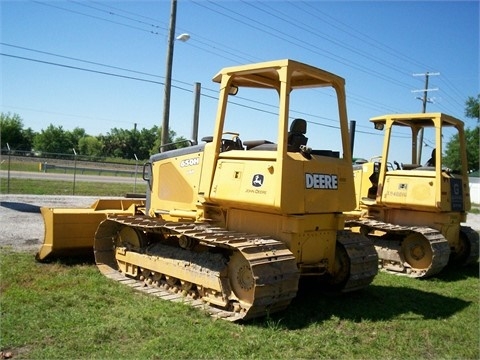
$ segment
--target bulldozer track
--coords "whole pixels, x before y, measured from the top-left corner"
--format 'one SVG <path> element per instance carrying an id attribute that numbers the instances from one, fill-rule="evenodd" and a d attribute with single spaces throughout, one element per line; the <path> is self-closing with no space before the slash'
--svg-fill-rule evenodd
<path id="1" fill-rule="evenodd" d="M 183 303 L 199 309 L 213 317 L 230 321 L 244 320 L 265 315 L 285 309 L 296 295 L 300 276 L 294 256 L 282 242 L 267 237 L 236 232 L 202 223 L 187 223 L 169 222 L 144 216 L 132 216 L 112 215 L 101 224 L 95 236 L 95 254 L 97 266 L 102 274 L 111 279 L 131 287 L 136 290 L 170 301 Z M 227 306 L 220 306 L 210 301 L 208 295 L 214 292 L 207 289 L 185 289 L 181 286 L 153 280 L 156 275 L 150 269 L 142 268 L 138 276 L 133 277 L 121 272 L 115 260 L 115 235 L 123 225 L 147 233 L 161 233 L 166 237 L 173 236 L 180 237 L 185 236 L 213 249 L 222 249 L 230 254 L 240 254 L 247 263 L 255 289 L 251 301 L 244 301 L 240 298 L 231 300 Z M 350 266 L 347 279 L 341 285 L 341 289 L 334 289 L 338 292 L 349 292 L 364 288 L 372 282 L 378 271 L 378 257 L 370 239 L 347 231 L 339 231 L 338 239 L 348 256 Z M 190 253 L 179 246 L 174 248 L 156 243 L 144 249 L 140 249 L 141 256 L 158 258 L 167 261 L 183 262 L 183 267 L 194 268 L 201 276 L 208 272 L 211 277 L 223 278 L 221 267 L 226 265 L 226 257 L 217 253 L 202 256 L 197 254 L 188 258 L 181 254 Z"/>
<path id="2" fill-rule="evenodd" d="M 479 233 L 467 226 L 460 226 L 460 232 L 467 238 L 469 248 L 469 252 L 468 256 L 465 260 L 464 265 L 469 265 L 477 262 L 479 258 Z"/>
<path id="3" fill-rule="evenodd" d="M 299 275 L 295 258 L 282 242 L 266 237 L 250 234 L 240 233 L 202 223 L 173 223 L 142 216 L 111 216 L 105 222 L 110 222 L 110 226 L 103 231 L 99 228 L 96 235 L 96 241 L 106 242 L 110 244 L 102 249 L 95 249 L 95 252 L 109 251 L 107 247 L 113 252 L 114 245 L 111 237 L 116 235 L 111 233 L 112 227 L 121 226 L 128 226 L 149 233 L 162 233 L 169 236 L 185 236 L 213 249 L 221 248 L 230 253 L 239 253 L 249 265 L 242 266 L 240 272 L 251 272 L 246 281 L 251 278 L 254 285 L 254 293 L 252 301 L 246 303 L 241 299 L 230 301 L 227 307 L 217 306 L 211 303 L 208 296 L 202 295 L 212 293 L 207 288 L 202 291 L 185 291 L 179 286 L 171 286 L 164 284 L 160 287 L 153 285 L 151 279 L 141 276 L 134 278 L 121 273 L 113 262 L 97 263 L 99 270 L 106 276 L 140 291 L 168 300 L 185 303 L 203 310 L 213 317 L 233 321 L 244 320 L 264 315 L 285 309 L 296 295 L 298 289 Z M 203 275 L 207 272 L 211 272 L 214 277 L 223 277 L 215 268 L 220 264 L 213 264 L 214 260 L 210 260 L 203 264 L 197 264 L 196 270 Z M 157 256 L 152 248 L 151 254 L 144 253 L 143 256 Z M 176 251 L 185 253 L 184 249 L 177 247 Z M 196 261 L 193 255 L 187 262 Z M 190 262 L 184 266 L 191 266 Z M 228 293 L 222 296 L 228 297 Z"/>
<path id="4" fill-rule="evenodd" d="M 379 258 L 379 268 L 384 271 L 398 275 L 405 275 L 414 278 L 427 277 L 432 276 L 438 273 L 448 264 L 451 252 L 448 242 L 442 234 L 438 231 L 428 227 L 408 226 L 396 225 L 371 219 L 346 220 L 346 227 L 360 227 L 362 232 L 372 239 Z M 408 263 L 403 252 L 402 244 L 409 235 L 419 235 L 425 239 L 430 246 L 431 255 L 431 260 L 428 265 L 421 268 L 415 268 Z M 387 234 L 385 239 L 374 235 L 367 235 L 375 231 L 379 231 Z"/>
<path id="5" fill-rule="evenodd" d="M 364 236 L 360 238 L 357 234 L 346 231 L 339 231 L 337 240 L 343 245 L 348 255 L 350 263 L 350 271 L 348 280 L 341 290 L 343 292 L 349 292 L 358 290 L 363 288 L 370 284 L 378 272 L 378 256 L 373 245 L 371 240 Z"/>

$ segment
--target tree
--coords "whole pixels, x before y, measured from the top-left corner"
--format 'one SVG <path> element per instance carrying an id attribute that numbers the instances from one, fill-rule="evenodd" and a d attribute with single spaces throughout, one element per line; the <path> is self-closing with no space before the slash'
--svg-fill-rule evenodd
<path id="1" fill-rule="evenodd" d="M 151 152 L 153 145 L 159 135 L 158 128 L 157 126 L 154 126 L 150 129 L 142 129 L 140 132 L 140 137 L 138 145 L 138 150 L 137 157 L 140 159 L 148 159 L 152 152 Z M 159 151 L 155 151 L 155 153 L 157 152 Z"/>
<path id="2" fill-rule="evenodd" d="M 478 122 L 480 121 L 480 112 L 479 108 L 480 98 L 480 94 L 478 94 L 476 100 L 475 97 L 469 97 L 466 101 L 465 106 L 466 104 L 465 115 L 466 117 L 477 119 L 477 123 Z"/>
<path id="3" fill-rule="evenodd" d="M 133 152 L 131 151 L 132 145 L 133 147 L 131 132 L 128 130 L 116 128 L 112 128 L 110 132 L 105 135 L 100 136 L 100 140 L 103 142 L 104 148 L 104 154 L 107 156 L 122 158 L 133 158 Z"/>
<path id="4" fill-rule="evenodd" d="M 100 157 L 104 155 L 102 149 L 103 151 L 103 145 L 99 138 L 92 136 L 87 135 L 83 137 L 78 140 L 78 149 L 80 153 L 80 154 L 93 157 Z"/>
<path id="5" fill-rule="evenodd" d="M 468 166 L 467 171 L 471 172 L 475 171 L 479 169 L 479 131 L 480 129 L 478 125 L 477 127 L 471 130 L 467 128 L 465 131 L 465 136 L 467 155 Z M 445 154 L 443 158 L 444 164 L 449 168 L 456 170 L 460 169 L 461 166 L 459 152 L 459 141 L 458 134 L 455 134 L 446 145 Z"/>
<path id="6" fill-rule="evenodd" d="M 164 150 L 169 150 L 177 148 L 182 148 L 188 146 L 187 140 L 183 137 L 178 137 L 176 136 L 176 132 L 170 129 L 169 132 L 168 141 L 165 147 L 164 146 Z M 157 128 L 157 135 L 153 144 L 153 148 L 152 146 L 150 152 L 152 154 L 158 153 L 161 149 L 160 150 L 161 140 L 161 128 Z M 172 144 L 173 145 L 168 145 L 168 144 Z"/>
<path id="7" fill-rule="evenodd" d="M 7 142 L 11 149 L 20 150 L 26 150 L 30 151 L 32 147 L 33 135 L 33 131 L 31 128 L 23 129 L 23 121 L 21 117 L 17 114 L 3 113 L 3 111 L 0 115 L 0 144 L 2 144 L 2 147 L 6 147 Z"/>
<path id="8" fill-rule="evenodd" d="M 55 153 L 60 154 L 60 153 L 64 154 L 68 153 L 69 154 L 73 153 L 73 149 L 75 144 L 72 143 L 72 136 L 65 131 L 61 125 L 57 127 L 51 124 L 45 130 L 41 130 L 41 132 L 36 134 L 33 142 L 35 150 L 44 152 Z"/>
<path id="9" fill-rule="evenodd" d="M 71 144 L 73 148 L 78 148 L 79 146 L 79 141 L 87 135 L 84 129 L 82 128 L 77 127 L 70 131 L 66 131 L 66 136 L 68 140 L 69 144 Z"/>
<path id="10" fill-rule="evenodd" d="M 466 143 L 468 167 L 467 171 L 472 172 L 479 170 L 479 154 L 480 156 L 479 147 L 480 141 L 479 137 L 480 129 L 480 125 L 478 125 L 473 129 L 465 128 L 465 139 Z M 446 145 L 445 155 L 443 159 L 446 166 L 455 170 L 460 168 L 459 145 L 459 140 L 458 135 L 454 135 Z M 469 97 L 465 103 L 466 106 L 465 111 L 465 116 L 472 118 L 476 118 L 479 123 L 479 109 L 480 93 L 476 99 L 473 97 Z"/>
<path id="11" fill-rule="evenodd" d="M 145 129 L 138 130 L 136 129 L 130 130 L 114 128 L 106 135 L 100 135 L 99 140 L 103 145 L 103 152 L 104 156 L 119 157 L 127 159 L 134 159 L 136 155 L 137 158 L 143 160 L 148 159 L 151 155 L 159 152 L 159 148 L 161 136 L 161 128 L 154 126 L 150 129 Z M 181 137 L 176 137 L 176 133 L 172 130 L 170 130 L 168 139 L 169 143 L 177 142 L 185 139 Z M 174 147 L 178 148 L 185 146 L 185 144 L 179 144 Z"/>

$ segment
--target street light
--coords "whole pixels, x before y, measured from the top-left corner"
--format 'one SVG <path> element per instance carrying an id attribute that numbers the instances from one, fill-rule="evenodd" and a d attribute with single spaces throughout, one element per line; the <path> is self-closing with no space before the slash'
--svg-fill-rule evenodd
<path id="1" fill-rule="evenodd" d="M 163 147 L 168 141 L 169 125 L 170 105 L 171 83 L 172 68 L 173 60 L 173 56 L 175 36 L 176 16 L 177 0 L 171 0 L 171 8 L 170 23 L 168 43 L 167 47 L 166 70 L 165 81 L 164 104 L 162 125 L 161 146 L 161 151 L 163 151 Z M 190 37 L 190 34 L 183 33 L 176 38 L 183 42 L 187 41 Z"/>
<path id="2" fill-rule="evenodd" d="M 187 33 L 183 33 L 176 37 L 177 40 L 184 42 L 188 41 L 190 39 L 190 35 Z"/>

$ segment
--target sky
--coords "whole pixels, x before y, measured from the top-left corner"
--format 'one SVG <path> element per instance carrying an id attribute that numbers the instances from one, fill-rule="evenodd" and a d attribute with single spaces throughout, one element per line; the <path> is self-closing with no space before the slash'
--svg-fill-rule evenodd
<path id="1" fill-rule="evenodd" d="M 355 157 L 369 158 L 381 154 L 382 138 L 374 134 L 369 119 L 384 114 L 421 112 L 425 73 L 429 73 L 427 112 L 444 112 L 465 121 L 467 127 L 474 128 L 477 120 L 465 118 L 465 100 L 480 93 L 479 66 L 479 1 L 331 1 L 177 0 L 176 36 L 187 32 L 191 37 L 187 42 L 175 41 L 174 48 L 170 113 L 170 128 L 180 136 L 191 138 L 194 99 L 193 90 L 195 82 L 201 83 L 199 138 L 212 134 L 217 104 L 218 84 L 212 82 L 213 76 L 223 67 L 288 58 L 309 64 L 339 75 L 346 80 L 348 120 L 356 120 Z M 25 127 L 40 132 L 51 124 L 70 131 L 79 126 L 90 135 L 108 134 L 113 128 L 134 129 L 150 128 L 162 125 L 164 87 L 171 0 L 145 1 L 84 0 L 58 1 L 43 0 L 23 1 L 0 0 L 0 59 L 1 75 L 0 112 L 20 115 Z"/>

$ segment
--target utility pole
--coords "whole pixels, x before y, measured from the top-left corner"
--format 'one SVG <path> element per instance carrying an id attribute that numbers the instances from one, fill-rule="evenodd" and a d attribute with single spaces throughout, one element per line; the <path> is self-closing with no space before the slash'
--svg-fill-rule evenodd
<path id="1" fill-rule="evenodd" d="M 428 89 L 429 80 L 429 76 L 438 75 L 440 75 L 440 73 L 431 73 L 427 72 L 424 74 L 413 74 L 413 76 L 425 76 L 425 85 L 423 90 L 414 90 L 411 92 L 423 92 L 423 97 L 416 97 L 416 99 L 422 100 L 422 113 L 426 113 L 426 106 L 427 102 L 432 102 L 432 100 L 431 99 L 427 97 L 428 91 L 436 91 L 439 89 L 437 88 Z M 423 137 L 424 133 L 423 128 L 422 128 L 419 133 L 417 156 L 417 163 L 420 164 L 421 162 L 422 151 L 423 143 Z"/>
<path id="2" fill-rule="evenodd" d="M 173 56 L 175 36 L 176 18 L 177 0 L 171 0 L 171 7 L 170 22 L 168 42 L 167 48 L 166 69 L 165 81 L 164 100 L 164 104 L 162 124 L 161 147 L 161 151 L 163 151 L 163 146 L 168 143 L 169 127 L 170 103 L 171 84 L 172 72 Z"/>

